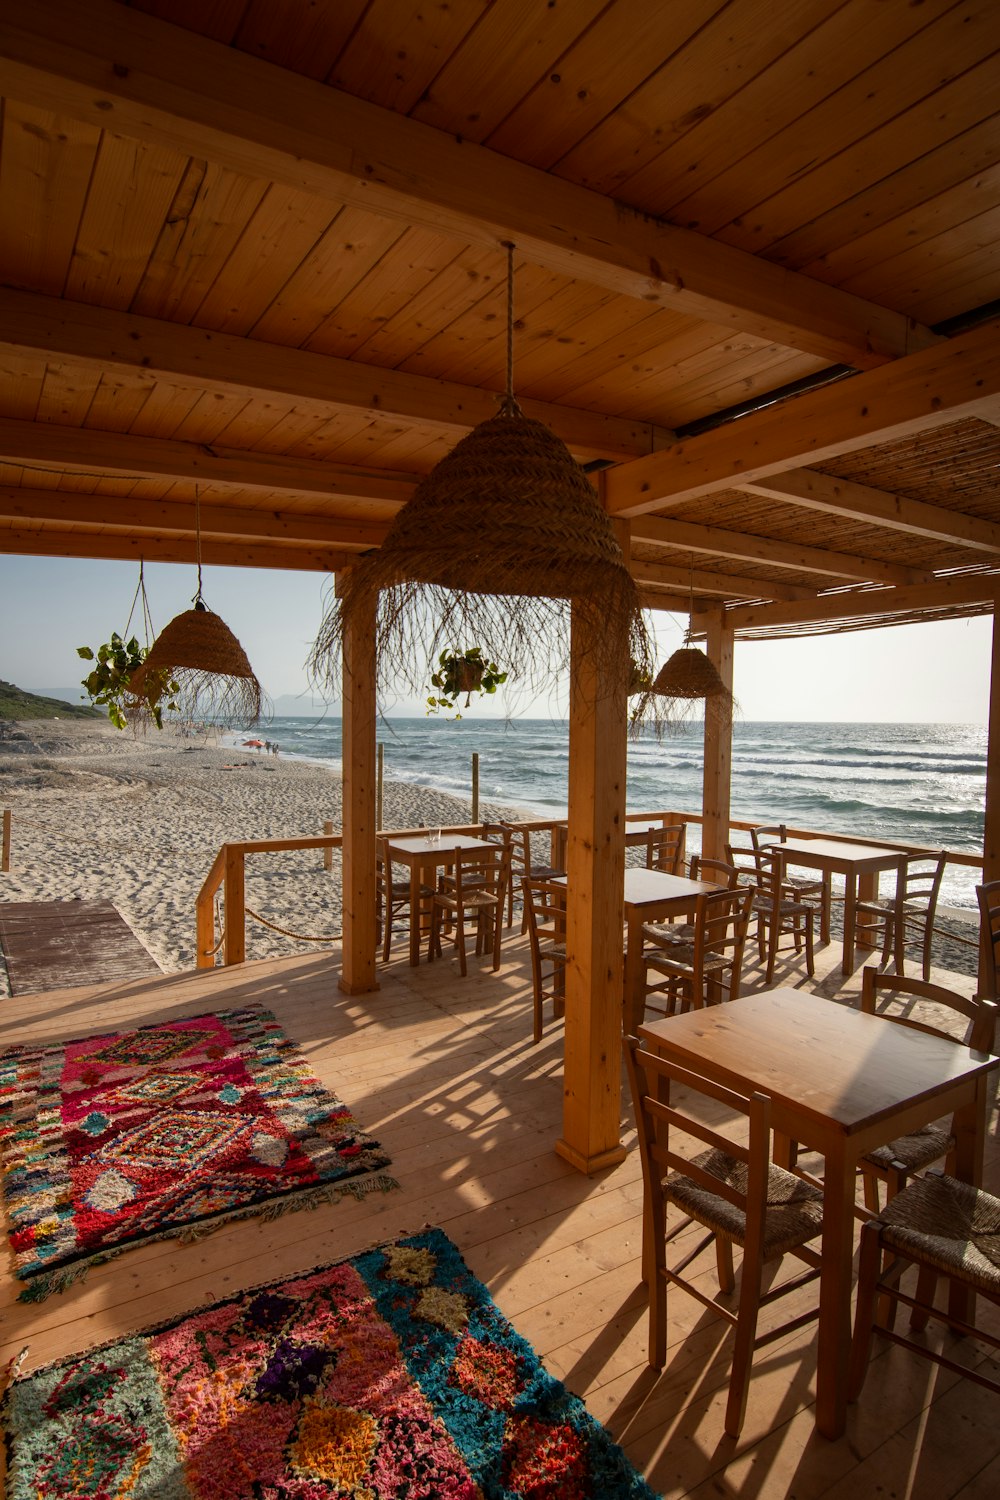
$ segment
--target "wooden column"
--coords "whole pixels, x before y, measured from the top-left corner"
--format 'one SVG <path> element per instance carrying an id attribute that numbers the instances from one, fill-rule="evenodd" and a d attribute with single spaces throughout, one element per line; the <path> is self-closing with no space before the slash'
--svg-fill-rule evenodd
<path id="1" fill-rule="evenodd" d="M 375 634 L 376 604 L 374 598 L 368 606 L 357 607 L 343 637 L 343 711 L 342 734 L 343 792 L 343 868 L 342 969 L 339 988 L 349 994 L 369 992 L 379 988 L 376 972 L 376 667 Z"/>
<path id="2" fill-rule="evenodd" d="M 626 1156 L 620 1139 L 623 954 L 622 937 L 627 696 L 627 659 L 624 651 L 619 669 L 605 681 L 598 672 L 594 656 L 605 624 L 596 611 L 573 604 L 570 701 L 569 821 L 567 856 L 568 887 L 563 1136 L 556 1143 L 557 1152 L 580 1171 L 591 1173 L 615 1165 Z"/>
<path id="3" fill-rule="evenodd" d="M 1000 878 L 1000 610 L 996 606 L 1000 601 L 999 596 L 994 607 L 987 749 L 982 882 L 987 883 Z M 980 954 L 978 994 L 989 995 L 984 954 Z"/>
<path id="4" fill-rule="evenodd" d="M 725 846 L 729 839 L 732 749 L 732 717 L 731 704 L 722 710 L 707 699 L 704 730 L 702 855 L 709 858 L 725 859 Z M 706 651 L 730 695 L 733 687 L 734 644 L 733 630 L 725 623 L 723 607 L 713 605 L 703 616 L 707 628 Z"/>

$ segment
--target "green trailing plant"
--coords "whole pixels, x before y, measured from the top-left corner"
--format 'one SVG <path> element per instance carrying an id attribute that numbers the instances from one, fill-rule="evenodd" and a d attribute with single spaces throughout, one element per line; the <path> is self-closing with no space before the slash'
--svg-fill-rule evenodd
<path id="1" fill-rule="evenodd" d="M 427 698 L 428 715 L 436 713 L 441 709 L 455 710 L 454 719 L 462 719 L 457 700 L 465 693 L 465 708 L 470 706 L 472 692 L 494 695 L 497 688 L 507 680 L 507 673 L 501 671 L 497 664 L 483 659 L 481 647 L 471 647 L 463 653 L 443 650 L 438 659 L 438 670 L 431 675 L 431 685 L 438 693 Z"/>
<path id="2" fill-rule="evenodd" d="M 135 635 L 124 641 L 117 633 L 113 633 L 110 640 L 94 650 L 88 646 L 77 647 L 77 654 L 81 659 L 96 663 L 82 683 L 94 705 L 106 708 L 110 721 L 117 729 L 125 729 L 130 718 L 149 718 L 162 730 L 162 709 L 179 711 L 175 700 L 180 688 L 169 668 L 146 670 L 140 688 L 133 687 L 132 678 L 145 659 L 149 648 L 140 645 Z"/>

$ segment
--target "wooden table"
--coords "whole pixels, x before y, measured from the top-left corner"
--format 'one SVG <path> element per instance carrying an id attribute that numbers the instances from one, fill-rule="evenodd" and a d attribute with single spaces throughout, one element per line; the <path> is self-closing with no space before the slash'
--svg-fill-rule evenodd
<path id="1" fill-rule="evenodd" d="M 643 944 L 642 927 L 644 923 L 683 914 L 692 910 L 696 896 L 720 889 L 716 884 L 674 875 L 660 871 L 629 867 L 625 872 L 624 909 L 627 926 L 627 940 L 625 962 L 623 1025 L 626 1033 L 632 1035 L 644 1016 L 645 966 L 642 959 Z"/>
<path id="2" fill-rule="evenodd" d="M 425 882 L 433 887 L 435 869 L 454 863 L 455 850 L 483 850 L 496 849 L 497 845 L 470 835 L 442 834 L 437 839 L 425 835 L 387 839 L 387 857 L 393 862 L 406 865 L 409 871 L 410 895 L 409 961 L 411 966 L 418 966 L 420 953 L 420 886 L 426 875 L 431 877 Z"/>
<path id="3" fill-rule="evenodd" d="M 844 1430 L 851 1329 L 851 1299 L 856 1163 L 868 1151 L 954 1110 L 956 1177 L 980 1185 L 991 1070 L 1000 1066 L 1000 1059 L 797 990 L 780 988 L 642 1025 L 638 1034 L 649 1047 L 743 1094 L 758 1089 L 771 1097 L 776 1161 L 790 1167 L 796 1141 L 825 1156 L 816 1425 L 827 1438 L 839 1437 Z M 961 1317 L 961 1290 L 951 1307 Z"/>
<path id="4" fill-rule="evenodd" d="M 769 850 L 782 856 L 784 865 L 798 865 L 817 869 L 826 874 L 839 874 L 845 877 L 845 900 L 842 972 L 846 974 L 852 971 L 854 959 L 859 876 L 897 868 L 905 854 L 901 850 L 837 840 L 796 838 L 766 846 Z"/>

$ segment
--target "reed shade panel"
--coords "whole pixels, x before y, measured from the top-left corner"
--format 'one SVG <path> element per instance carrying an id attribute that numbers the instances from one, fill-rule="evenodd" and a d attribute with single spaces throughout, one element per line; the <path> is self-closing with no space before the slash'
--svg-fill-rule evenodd
<path id="1" fill-rule="evenodd" d="M 454 650 L 473 642 L 514 676 L 543 687 L 564 666 L 568 651 L 565 600 L 574 601 L 600 612 L 599 647 L 607 669 L 620 679 L 629 655 L 645 667 L 652 655 L 634 581 L 598 495 L 561 439 L 539 421 L 525 416 L 513 395 L 513 247 L 508 247 L 508 389 L 497 415 L 474 427 L 428 474 L 395 519 L 382 546 L 345 575 L 340 589 L 340 609 L 323 623 L 312 660 L 328 677 L 342 640 L 342 626 L 360 601 L 378 591 L 379 677 L 406 678 L 416 687 L 437 646 Z"/>
<path id="2" fill-rule="evenodd" d="M 144 677 L 149 670 L 167 668 L 180 686 L 183 710 L 187 716 L 208 716 L 217 721 L 248 727 L 260 719 L 262 708 L 262 694 L 259 682 L 239 641 L 223 620 L 204 603 L 199 593 L 192 608 L 173 618 L 156 639 L 141 666 L 132 677 L 132 689 L 141 696 Z"/>

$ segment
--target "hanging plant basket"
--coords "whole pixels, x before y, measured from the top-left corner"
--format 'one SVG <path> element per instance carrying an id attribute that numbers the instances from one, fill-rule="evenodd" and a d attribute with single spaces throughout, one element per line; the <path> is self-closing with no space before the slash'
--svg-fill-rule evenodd
<path id="1" fill-rule="evenodd" d="M 427 698 L 428 715 L 436 713 L 440 709 L 456 709 L 458 699 L 465 693 L 465 707 L 469 708 L 472 692 L 492 695 L 507 679 L 507 672 L 501 672 L 496 663 L 485 659 L 480 647 L 473 647 L 463 653 L 444 651 L 439 656 L 437 669 L 429 679 L 438 696 L 432 695 Z M 454 718 L 461 719 L 461 713 L 456 711 Z"/>
<path id="2" fill-rule="evenodd" d="M 180 688 L 168 666 L 147 664 L 150 638 L 154 635 L 144 581 L 144 565 L 140 562 L 139 579 L 125 629 L 126 637 L 139 602 L 147 644 L 141 645 L 135 635 L 126 638 L 112 632 L 111 639 L 94 650 L 88 646 L 77 647 L 78 657 L 95 664 L 82 684 L 94 705 L 106 708 L 109 720 L 117 728 L 143 729 L 151 723 L 162 729 L 162 710 L 179 711 L 177 699 Z M 141 681 L 136 680 L 141 670 Z"/>

